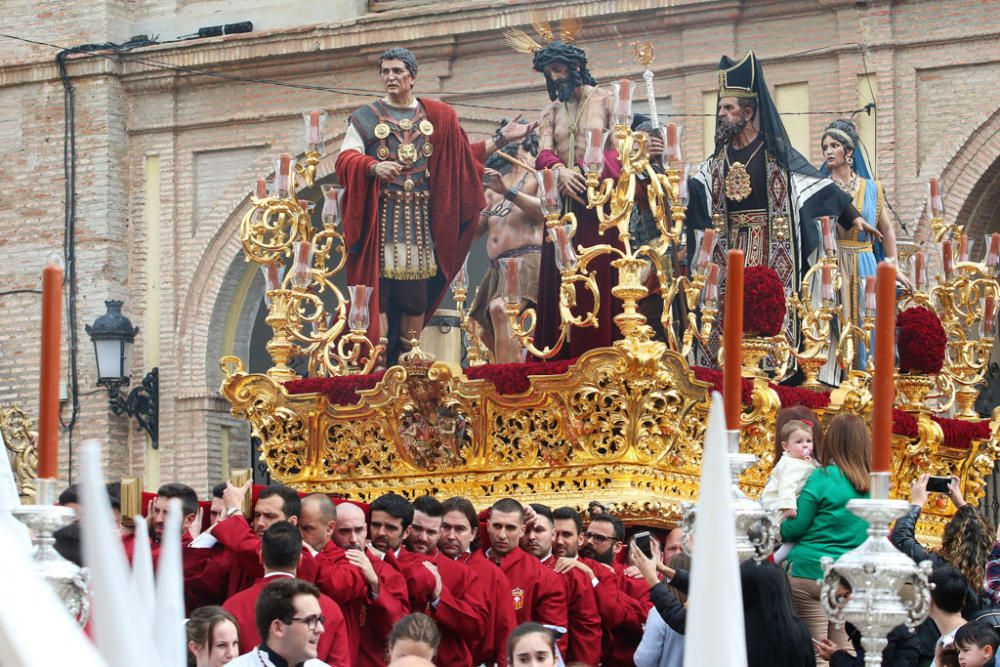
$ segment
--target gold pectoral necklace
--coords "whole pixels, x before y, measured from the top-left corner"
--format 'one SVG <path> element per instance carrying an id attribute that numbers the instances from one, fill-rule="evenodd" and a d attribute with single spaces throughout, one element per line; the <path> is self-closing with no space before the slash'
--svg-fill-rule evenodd
<path id="1" fill-rule="evenodd" d="M 727 174 L 725 178 L 725 194 L 728 199 L 739 202 L 744 200 L 752 194 L 751 181 L 747 168 L 764 144 L 763 139 L 747 160 L 745 164 L 738 161 L 730 163 L 728 147 L 724 151 L 725 162 L 727 169 Z"/>

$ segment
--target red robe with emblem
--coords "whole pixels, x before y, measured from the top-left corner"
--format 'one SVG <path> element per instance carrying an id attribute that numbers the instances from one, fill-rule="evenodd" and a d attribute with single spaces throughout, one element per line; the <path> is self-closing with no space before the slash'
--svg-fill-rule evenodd
<path id="1" fill-rule="evenodd" d="M 512 586 L 504 573 L 484 556 L 481 550 L 463 554 L 455 560 L 463 562 L 476 574 L 480 588 L 485 595 L 489 614 L 484 634 L 477 646 L 475 664 L 495 664 L 499 667 L 507 667 L 507 640 L 510 634 L 517 625 L 517 621 L 510 593 Z"/>
<path id="2" fill-rule="evenodd" d="M 385 666 L 385 648 L 387 636 L 393 624 L 407 614 L 405 581 L 389 568 L 383 568 L 381 562 L 368 556 L 379 579 L 379 593 L 375 600 L 371 599 L 368 588 L 360 569 L 347 560 L 345 551 L 330 541 L 314 556 L 318 566 L 317 586 L 341 606 L 345 619 L 352 663 L 359 666 L 377 665 L 381 667 Z"/>
<path id="3" fill-rule="evenodd" d="M 467 256 L 474 238 L 480 213 L 485 206 L 482 183 L 485 154 L 485 142 L 470 144 L 454 110 L 443 102 L 421 98 L 419 101 L 434 129 L 431 139 L 434 151 L 428 159 L 430 194 L 429 210 L 432 236 L 439 272 L 428 281 L 428 318 L 434 313 L 448 286 Z M 339 153 L 335 165 L 335 171 L 344 190 L 342 202 L 345 241 L 348 251 L 346 274 L 348 284 L 362 284 L 374 287 L 371 303 L 379 304 L 380 229 L 377 223 L 379 181 L 368 173 L 376 158 L 351 150 Z M 373 341 L 387 332 L 378 332 L 378 318 L 372 317 L 368 335 Z"/>
<path id="4" fill-rule="evenodd" d="M 557 574 L 545 567 L 534 557 L 524 551 L 519 547 L 515 547 L 507 556 L 499 557 L 499 566 L 508 579 L 511 586 L 510 594 L 513 601 L 517 623 L 533 622 L 565 628 L 569 626 L 567 599 L 563 583 Z M 568 647 L 568 638 L 564 635 L 558 642 L 560 651 L 565 655 Z M 486 557 L 497 560 L 498 555 L 491 551 Z"/>
<path id="5" fill-rule="evenodd" d="M 568 647 L 564 657 L 567 664 L 580 663 L 595 667 L 600 664 L 602 652 L 602 620 L 598 609 L 595 588 L 589 577 L 578 569 L 572 569 L 564 573 L 558 574 L 564 584 L 568 605 Z M 547 558 L 541 561 L 542 565 L 554 572 L 557 558 L 550 554 Z"/>
<path id="6" fill-rule="evenodd" d="M 467 566 L 447 558 L 438 552 L 428 555 L 402 550 L 396 559 L 408 583 L 422 581 L 426 576 L 430 577 L 431 586 L 430 591 L 425 591 L 423 586 L 410 586 L 411 609 L 422 610 L 433 618 L 441 631 L 441 642 L 435 659 L 442 665 L 472 665 L 474 653 L 486 629 L 489 614 L 486 596 L 475 573 Z M 422 563 L 429 562 L 437 567 L 442 583 L 442 591 L 437 605 L 431 605 L 435 583 L 433 576 Z"/>
<path id="7" fill-rule="evenodd" d="M 325 618 L 324 630 L 318 641 L 317 658 L 333 667 L 350 667 L 354 664 L 349 655 L 350 648 L 344 617 L 338 605 L 326 595 L 321 594 L 319 600 L 321 612 Z M 255 621 L 255 605 L 262 590 L 275 578 L 292 575 L 274 574 L 260 579 L 251 587 L 238 593 L 225 601 L 222 606 L 237 619 L 239 627 L 240 653 L 244 654 L 260 644 L 260 638 Z"/>
<path id="8" fill-rule="evenodd" d="M 652 604 L 649 598 L 649 587 L 643 578 L 628 577 L 624 573 L 625 566 L 616 562 L 613 568 L 586 558 L 580 560 L 592 569 L 599 581 L 595 591 L 603 628 L 602 667 L 633 667 L 633 655 L 643 635 L 643 626 Z"/>
<path id="9" fill-rule="evenodd" d="M 237 513 L 231 517 L 217 523 L 212 529 L 212 535 L 230 552 L 234 566 L 233 578 L 237 590 L 244 590 L 254 584 L 264 573 L 263 567 L 260 561 L 260 541 L 242 514 Z M 307 547 L 303 545 L 297 577 L 311 583 L 316 583 L 317 566 Z"/>

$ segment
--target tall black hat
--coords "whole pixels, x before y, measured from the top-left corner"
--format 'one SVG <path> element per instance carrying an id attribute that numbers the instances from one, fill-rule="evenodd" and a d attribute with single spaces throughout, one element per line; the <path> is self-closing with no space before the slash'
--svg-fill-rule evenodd
<path id="1" fill-rule="evenodd" d="M 794 172 L 817 177 L 822 176 L 810 162 L 793 148 L 774 102 L 769 93 L 763 74 L 761 65 L 752 49 L 741 60 L 737 61 L 723 55 L 718 65 L 719 85 L 719 100 L 726 97 L 751 98 L 756 101 L 757 109 L 754 125 L 762 135 L 766 148 L 775 158 L 779 165 Z M 716 153 L 723 147 L 717 144 Z"/>

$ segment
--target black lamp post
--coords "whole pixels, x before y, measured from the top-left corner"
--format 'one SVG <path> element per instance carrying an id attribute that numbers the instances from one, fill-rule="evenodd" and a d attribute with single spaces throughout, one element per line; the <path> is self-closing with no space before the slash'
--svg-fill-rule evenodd
<path id="1" fill-rule="evenodd" d="M 126 395 L 120 390 L 131 382 L 127 373 L 128 361 L 135 336 L 139 331 L 121 311 L 122 301 L 105 301 L 107 312 L 85 328 L 94 345 L 98 371 L 98 385 L 108 388 L 111 411 L 116 415 L 127 415 L 136 419 L 139 427 L 149 435 L 154 449 L 158 448 L 158 368 L 154 368 L 145 375 L 140 386 L 133 389 Z"/>

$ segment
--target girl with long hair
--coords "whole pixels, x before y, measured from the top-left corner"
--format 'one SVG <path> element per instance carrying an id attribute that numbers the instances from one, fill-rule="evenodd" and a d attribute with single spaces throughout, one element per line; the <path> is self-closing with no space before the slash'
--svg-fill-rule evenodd
<path id="1" fill-rule="evenodd" d="M 861 544 L 867 536 L 867 523 L 846 508 L 851 499 L 868 497 L 872 442 L 867 427 L 857 415 L 841 414 L 832 419 L 826 432 L 819 460 L 821 467 L 812 473 L 798 498 L 796 517 L 787 519 L 781 526 L 781 536 L 784 542 L 797 542 L 787 557 L 790 584 L 796 612 L 817 641 L 830 638 L 843 648 L 848 648 L 848 639 L 842 628 L 836 628 L 829 622 L 820 602 L 820 580 L 825 576 L 819 560 L 825 556 L 836 558 Z"/>
<path id="2" fill-rule="evenodd" d="M 962 573 L 969 585 L 967 599 L 962 611 L 965 618 L 972 618 L 982 605 L 981 590 L 993 544 L 996 539 L 994 531 L 977 508 L 966 503 L 957 478 L 951 478 L 948 489 L 948 495 L 957 508 L 956 513 L 944 528 L 941 547 L 935 551 L 928 550 L 915 539 L 915 525 L 929 496 L 927 489 L 929 475 L 922 475 L 911 485 L 911 506 L 907 514 L 897 520 L 891 536 L 893 544 L 916 562 L 930 560 L 934 568 L 947 564 L 953 566 Z"/>
<path id="3" fill-rule="evenodd" d="M 221 667 L 236 658 L 239 654 L 238 624 L 234 616 L 220 606 L 204 606 L 194 610 L 186 623 L 188 655 L 188 667 Z"/>

